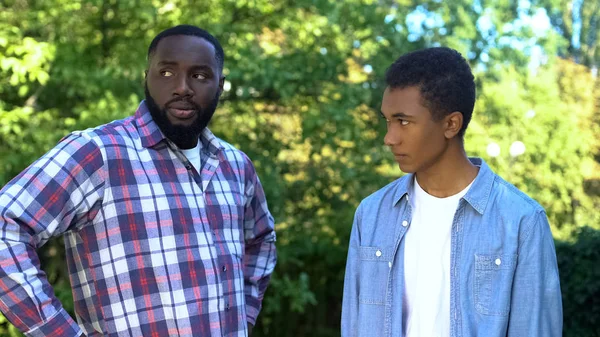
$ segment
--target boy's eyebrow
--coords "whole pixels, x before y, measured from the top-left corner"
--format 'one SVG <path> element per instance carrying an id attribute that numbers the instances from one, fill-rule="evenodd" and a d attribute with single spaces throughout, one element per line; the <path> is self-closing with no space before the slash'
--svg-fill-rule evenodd
<path id="1" fill-rule="evenodd" d="M 395 118 L 411 118 L 415 116 L 413 116 L 402 112 L 399 112 L 392 114 L 392 117 Z"/>
<path id="2" fill-rule="evenodd" d="M 402 112 L 398 112 L 391 115 L 392 118 L 411 118 L 415 116 L 411 115 Z M 382 118 L 386 118 L 382 111 L 379 111 L 380 114 Z"/>

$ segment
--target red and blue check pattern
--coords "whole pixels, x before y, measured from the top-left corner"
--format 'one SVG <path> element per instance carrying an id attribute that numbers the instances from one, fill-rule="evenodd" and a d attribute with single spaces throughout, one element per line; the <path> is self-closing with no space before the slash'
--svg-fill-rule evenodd
<path id="1" fill-rule="evenodd" d="M 92 129 L 72 133 L 3 188 L 0 192 L 0 309 L 14 325 L 29 336 L 104 336 L 247 336 L 247 322 L 254 324 L 276 260 L 274 221 L 268 210 L 264 192 L 251 162 L 245 154 L 214 136 L 207 128 L 201 135 L 201 172 L 197 172 L 180 150 L 162 135 L 143 102 L 134 116 Z M 40 266 L 36 250 L 50 238 L 62 234 L 64 238 L 77 318 L 77 324 L 64 310 Z"/>

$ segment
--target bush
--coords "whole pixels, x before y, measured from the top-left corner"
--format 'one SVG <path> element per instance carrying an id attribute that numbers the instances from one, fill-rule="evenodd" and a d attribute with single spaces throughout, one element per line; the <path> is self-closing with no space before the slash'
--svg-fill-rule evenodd
<path id="1" fill-rule="evenodd" d="M 564 317 L 564 327 L 563 331 L 565 337 L 587 337 L 600 336 L 600 231 L 585 226 L 577 232 L 572 243 L 568 242 L 557 241 L 556 246 L 562 293 Z"/>

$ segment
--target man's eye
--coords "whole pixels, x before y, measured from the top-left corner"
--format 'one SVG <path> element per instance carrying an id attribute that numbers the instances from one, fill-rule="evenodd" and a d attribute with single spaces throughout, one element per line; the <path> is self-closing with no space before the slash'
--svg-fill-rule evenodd
<path id="1" fill-rule="evenodd" d="M 400 119 L 402 120 L 399 120 L 401 125 L 405 126 L 409 124 L 409 121 L 404 120 Z"/>
<path id="2" fill-rule="evenodd" d="M 166 71 L 161 71 L 160 74 L 165 77 L 169 77 L 173 76 L 173 73 L 169 71 L 164 70 Z"/>
<path id="3" fill-rule="evenodd" d="M 193 78 L 200 79 L 206 79 L 207 77 L 203 74 L 197 73 L 199 74 L 195 74 L 194 73 Z"/>

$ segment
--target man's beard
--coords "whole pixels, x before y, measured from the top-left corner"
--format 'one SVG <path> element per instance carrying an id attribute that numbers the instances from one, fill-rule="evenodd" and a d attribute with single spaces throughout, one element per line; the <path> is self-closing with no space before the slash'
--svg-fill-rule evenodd
<path id="1" fill-rule="evenodd" d="M 182 149 L 188 148 L 192 148 L 197 145 L 199 136 L 209 123 L 217 107 L 219 98 L 219 91 L 215 96 L 208 106 L 204 109 L 190 100 L 183 98 L 176 98 L 165 103 L 165 109 L 161 109 L 151 96 L 146 83 L 145 88 L 145 98 L 148 109 L 153 119 L 165 136 Z M 168 119 L 167 114 L 166 107 L 175 102 L 183 102 L 194 107 L 196 118 L 191 125 L 175 125 Z"/>

